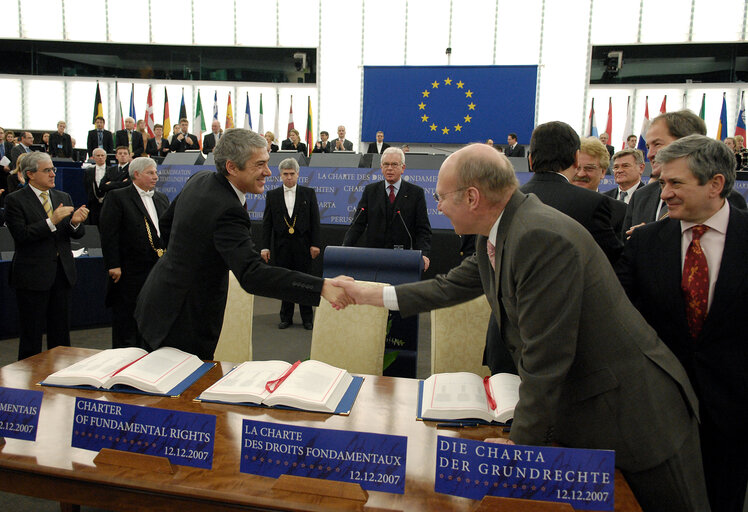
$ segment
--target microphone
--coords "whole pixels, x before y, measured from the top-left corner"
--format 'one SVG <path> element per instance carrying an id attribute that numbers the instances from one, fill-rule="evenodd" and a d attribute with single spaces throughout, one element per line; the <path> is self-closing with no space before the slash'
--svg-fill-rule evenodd
<path id="1" fill-rule="evenodd" d="M 400 210 L 395 211 L 399 217 L 400 218 L 403 225 L 409 238 L 410 244 L 410 245 L 409 249 L 412 250 L 413 248 L 413 243 L 411 235 L 403 218 Z"/>
<path id="2" fill-rule="evenodd" d="M 344 236 L 344 241 L 345 243 L 345 238 L 347 238 L 348 234 L 351 229 L 355 224 L 359 216 L 365 211 L 365 207 L 361 207 L 355 216 Z M 343 245 L 345 245 L 344 242 Z"/>

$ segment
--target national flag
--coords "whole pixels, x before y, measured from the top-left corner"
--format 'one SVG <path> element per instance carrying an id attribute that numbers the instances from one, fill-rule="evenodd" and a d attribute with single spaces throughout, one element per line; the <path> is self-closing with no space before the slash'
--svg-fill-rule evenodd
<path id="1" fill-rule="evenodd" d="M 727 138 L 727 123 L 726 100 L 726 93 L 723 93 L 723 99 L 721 111 L 718 125 L 717 134 L 717 139 L 721 141 Z"/>
<path id="2" fill-rule="evenodd" d="M 133 120 L 137 120 L 134 103 L 134 84 L 132 84 L 130 102 L 129 115 Z"/>
<path id="3" fill-rule="evenodd" d="M 594 106 L 594 97 L 591 104 L 591 108 L 588 121 L 589 122 L 587 136 L 598 137 L 598 131 L 596 125 Z"/>
<path id="4" fill-rule="evenodd" d="M 215 90 L 214 93 L 213 113 L 213 120 L 218 120 L 218 113 L 217 94 L 217 90 Z"/>
<path id="5" fill-rule="evenodd" d="M 627 101 L 627 105 L 626 118 L 623 133 L 623 142 L 622 149 L 626 149 L 628 136 L 632 128 L 631 106 L 630 101 L 632 97 L 628 96 Z"/>
<path id="6" fill-rule="evenodd" d="M 155 136 L 154 131 L 154 127 L 155 123 L 153 110 L 152 91 L 150 85 L 149 87 L 147 97 L 147 103 L 145 121 L 145 127 L 148 134 L 151 138 Z"/>
<path id="7" fill-rule="evenodd" d="M 647 150 L 645 136 L 650 124 L 649 118 L 648 107 L 648 95 L 645 99 L 645 112 L 640 134 L 639 140 L 637 145 L 637 149 L 641 150 L 645 157 L 645 161 L 648 161 L 647 155 L 648 151 Z"/>
<path id="8" fill-rule="evenodd" d="M 608 115 L 605 134 L 606 133 L 608 134 L 609 142 L 611 139 L 613 122 L 612 121 L 612 98 L 609 97 L 609 106 Z"/>
<path id="9" fill-rule="evenodd" d="M 262 135 L 264 135 L 264 123 L 263 108 L 262 99 L 262 95 L 261 93 L 260 98 L 259 116 L 258 125 L 258 132 Z"/>
<path id="10" fill-rule="evenodd" d="M 187 118 L 187 112 L 185 104 L 184 93 L 184 88 L 182 88 L 182 95 L 180 109 L 179 116 L 179 120 L 186 118 Z"/>
<path id="11" fill-rule="evenodd" d="M 279 96 L 280 96 L 279 92 L 276 92 L 276 105 L 274 119 L 274 130 L 273 128 L 274 133 L 280 136 L 279 125 Z"/>
<path id="12" fill-rule="evenodd" d="M 97 116 L 103 117 L 103 107 L 101 97 L 99 82 L 97 80 L 96 87 L 95 100 L 93 112 L 93 116 L 92 123 L 94 123 Z"/>
<path id="13" fill-rule="evenodd" d="M 308 113 L 306 131 L 306 143 L 308 151 L 307 156 L 311 156 L 313 145 L 313 141 L 314 135 L 312 123 L 312 111 L 311 100 L 308 95 Z"/>
<path id="14" fill-rule="evenodd" d="M 229 91 L 228 98 L 226 117 L 225 128 L 226 129 L 234 128 L 234 121 L 233 110 L 231 100 L 231 94 Z"/>
<path id="15" fill-rule="evenodd" d="M 745 141 L 746 136 L 745 111 L 744 92 L 742 92 L 741 95 L 740 109 L 737 117 L 736 124 L 735 135 L 741 135 Z"/>
<path id="16" fill-rule="evenodd" d="M 293 111 L 292 107 L 293 103 L 293 96 L 291 95 L 290 109 L 288 121 L 287 134 L 287 138 L 290 131 L 290 130 L 294 129 Z"/>
<path id="17" fill-rule="evenodd" d="M 702 100 L 701 108 L 699 113 L 699 117 L 703 120 L 705 120 L 705 93 L 703 93 Z"/>
<path id="18" fill-rule="evenodd" d="M 172 127 L 170 123 L 169 103 L 167 91 L 165 87 L 164 113 L 163 111 L 163 136 L 168 137 L 172 132 Z"/>
<path id="19" fill-rule="evenodd" d="M 250 130 L 252 129 L 252 125 L 250 109 L 248 93 L 247 91 L 246 96 L 246 105 L 244 119 L 244 124 L 243 128 L 246 129 Z"/>
<path id="20" fill-rule="evenodd" d="M 193 122 L 193 130 L 195 131 L 198 141 L 198 145 L 202 151 L 202 133 L 206 131 L 206 127 L 199 89 L 198 91 L 195 116 Z"/>
<path id="21" fill-rule="evenodd" d="M 114 124 L 115 130 L 121 130 L 125 129 L 124 120 L 122 109 L 121 102 L 118 90 L 118 85 L 115 81 L 115 94 L 116 98 L 115 103 L 115 120 Z"/>
<path id="22" fill-rule="evenodd" d="M 665 95 L 661 104 L 660 111 L 661 114 L 663 114 L 667 112 L 666 107 L 666 103 L 667 95 Z"/>

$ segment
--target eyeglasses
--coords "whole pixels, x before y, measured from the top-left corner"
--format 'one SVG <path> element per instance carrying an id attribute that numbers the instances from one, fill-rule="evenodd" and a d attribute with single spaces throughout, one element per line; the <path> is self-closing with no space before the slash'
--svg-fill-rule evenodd
<path id="1" fill-rule="evenodd" d="M 448 195 L 465 190 L 470 187 L 463 187 L 452 191 L 441 194 L 439 194 L 435 192 L 433 195 L 434 198 L 438 203 Z"/>
<path id="2" fill-rule="evenodd" d="M 50 167 L 52 168 L 42 169 L 38 169 L 35 171 L 33 172 L 41 172 L 47 174 L 51 173 L 55 173 L 56 175 L 57 169 L 56 167 Z"/>

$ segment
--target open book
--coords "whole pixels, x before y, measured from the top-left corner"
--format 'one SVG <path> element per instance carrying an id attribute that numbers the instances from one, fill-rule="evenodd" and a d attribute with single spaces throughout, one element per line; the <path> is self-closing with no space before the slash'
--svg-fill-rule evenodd
<path id="1" fill-rule="evenodd" d="M 110 389 L 118 385 L 125 385 L 148 393 L 164 395 L 180 394 L 174 390 L 182 383 L 191 384 L 213 366 L 211 363 L 204 363 L 196 356 L 171 347 L 163 347 L 150 353 L 145 350 L 134 347 L 105 350 L 48 376 L 41 384 L 56 386 L 87 386 Z"/>
<path id="2" fill-rule="evenodd" d="M 422 382 L 419 399 L 419 417 L 424 419 L 443 420 L 478 419 L 488 422 L 505 422 L 513 417 L 515 407 L 519 399 L 520 376 L 504 373 L 496 374 L 485 380 L 477 375 L 465 372 L 435 374 Z"/>
<path id="3" fill-rule="evenodd" d="M 314 360 L 309 360 L 293 365 L 283 361 L 250 361 L 242 363 L 203 392 L 197 399 L 201 400 L 234 403 L 262 404 L 269 406 L 286 406 L 311 411 L 333 413 L 341 413 L 339 407 L 350 388 L 354 393 L 347 410 L 349 410 L 362 381 L 362 377 L 354 377 L 345 370 Z"/>

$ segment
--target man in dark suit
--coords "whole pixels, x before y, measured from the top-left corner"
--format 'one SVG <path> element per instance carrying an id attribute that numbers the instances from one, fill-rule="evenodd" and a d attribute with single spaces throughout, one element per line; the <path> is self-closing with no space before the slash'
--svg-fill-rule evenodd
<path id="1" fill-rule="evenodd" d="M 608 144 L 609 140 L 609 134 L 606 132 L 604 132 L 598 136 L 601 143 L 605 146 L 608 152 L 611 159 L 613 158 L 615 152 L 615 148 L 611 145 Z"/>
<path id="2" fill-rule="evenodd" d="M 179 123 L 180 125 L 180 132 L 172 138 L 171 146 L 170 147 L 172 152 L 184 152 L 187 150 L 200 150 L 198 140 L 196 136 L 188 133 L 189 121 L 185 118 L 181 118 Z"/>
<path id="3" fill-rule="evenodd" d="M 36 152 L 25 157 L 21 170 L 25 175 L 27 186 L 9 195 L 6 200 L 6 222 L 14 241 L 15 249 L 10 272 L 10 286 L 16 289 L 19 317 L 20 340 L 18 354 L 19 360 L 40 353 L 42 349 L 42 336 L 46 328 L 48 348 L 70 345 L 70 300 L 72 287 L 76 280 L 76 270 L 69 239 L 82 237 L 86 228 L 82 225 L 89 211 L 83 205 L 75 211 L 70 196 L 64 192 L 55 190 L 55 169 L 48 154 Z"/>
<path id="4" fill-rule="evenodd" d="M 69 134 L 65 133 L 66 126 L 66 122 L 61 120 L 57 124 L 57 131 L 50 134 L 49 143 L 49 151 L 53 158 L 72 158 L 73 154 L 73 147 L 72 140 Z"/>
<path id="5" fill-rule="evenodd" d="M 332 153 L 332 145 L 329 140 L 329 133 L 326 131 L 320 131 L 320 139 L 316 142 L 312 152 L 315 153 Z"/>
<path id="6" fill-rule="evenodd" d="M 211 130 L 213 130 L 203 138 L 203 153 L 207 155 L 212 152 L 220 138 L 222 132 L 219 120 L 212 120 Z"/>
<path id="7" fill-rule="evenodd" d="M 309 273 L 312 261 L 320 254 L 320 220 L 318 204 L 314 189 L 298 185 L 299 166 L 295 159 L 289 158 L 279 162 L 279 170 L 283 185 L 267 193 L 265 210 L 263 218 L 263 236 L 261 256 L 267 264 L 271 259 L 275 265 L 297 271 Z M 294 303 L 289 301 L 281 301 L 279 329 L 289 328 L 293 324 Z M 299 308 L 303 326 L 308 330 L 313 329 L 313 314 L 311 306 L 300 304 Z"/>
<path id="8" fill-rule="evenodd" d="M 163 126 L 160 124 L 154 124 L 154 137 L 149 138 L 146 147 L 146 153 L 151 156 L 156 156 L 165 157 L 170 151 L 170 145 L 168 140 L 163 137 Z"/>
<path id="9" fill-rule="evenodd" d="M 110 191 L 119 188 L 125 187 L 130 185 L 130 180 L 128 167 L 131 159 L 131 155 L 127 147 L 123 146 L 117 148 L 116 153 L 117 165 L 111 166 L 107 168 L 104 176 L 99 183 L 99 192 L 105 195 Z"/>
<path id="10" fill-rule="evenodd" d="M 88 197 L 88 201 L 87 205 L 89 209 L 88 224 L 95 225 L 99 225 L 99 217 L 105 194 L 100 190 L 99 186 L 106 174 L 106 162 L 107 154 L 103 148 L 94 148 L 93 153 L 94 165 L 85 168 L 83 178 L 84 187 Z"/>
<path id="11" fill-rule="evenodd" d="M 701 135 L 689 135 L 658 151 L 657 160 L 660 167 L 661 196 L 669 206 L 669 218 L 635 229 L 616 270 L 629 297 L 645 318 L 685 367 L 699 399 L 701 443 L 707 487 L 712 511 L 742 512 L 748 479 L 748 446 L 744 436 L 748 419 L 748 382 L 745 377 L 748 346 L 741 321 L 748 295 L 748 271 L 745 262 L 748 257 L 748 213 L 735 208 L 725 199 L 735 180 L 735 160 L 731 150 L 721 142 Z"/>
<path id="12" fill-rule="evenodd" d="M 508 157 L 525 157 L 525 150 L 524 146 L 519 145 L 517 139 L 517 133 L 510 133 L 507 137 L 507 146 L 504 151 L 504 154 Z"/>
<path id="13" fill-rule="evenodd" d="M 519 192 L 515 173 L 508 159 L 486 144 L 473 144 L 452 154 L 441 167 L 436 186 L 440 209 L 451 221 L 457 234 L 477 233 L 476 254 L 445 275 L 429 280 L 371 291 L 353 282 L 342 283 L 357 304 L 385 305 L 390 309 L 399 309 L 404 316 L 461 303 L 485 294 L 519 372 L 521 383 L 510 436 L 507 444 L 538 445 L 558 444 L 578 448 L 610 449 L 616 452 L 615 460 L 644 510 L 692 511 L 708 509 L 699 448 L 695 395 L 682 366 L 629 301 L 599 247 L 580 224 L 540 202 L 536 197 Z M 641 419 L 634 430 L 630 429 L 632 416 Z"/>
<path id="14" fill-rule="evenodd" d="M 8 187 L 8 179 L 11 168 L 10 163 L 10 159 L 13 146 L 12 144 L 5 141 L 5 130 L 0 126 L 0 160 L 4 157 L 8 159 L 8 165 L 0 165 L 0 190 L 4 190 L 6 192 L 0 192 L 0 209 L 4 202 L 4 198 L 7 193 Z"/>
<path id="15" fill-rule="evenodd" d="M 334 140 L 332 147 L 332 151 L 353 151 L 353 143 L 345 138 L 346 132 L 345 126 L 341 125 L 337 129 L 338 134 L 338 138 Z"/>
<path id="16" fill-rule="evenodd" d="M 112 133 L 104 128 L 105 124 L 105 119 L 101 116 L 97 116 L 94 121 L 95 129 L 89 131 L 87 138 L 87 149 L 89 155 L 93 156 L 94 149 L 99 148 L 103 149 L 107 153 L 114 153 L 114 142 Z"/>
<path id="17" fill-rule="evenodd" d="M 158 177 L 155 160 L 144 157 L 133 159 L 129 166 L 131 185 L 108 193 L 101 215 L 100 228 L 102 249 L 105 267 L 110 278 L 107 291 L 106 304 L 112 308 L 112 347 L 138 346 L 136 335 L 137 331 L 134 314 L 137 297 L 151 269 L 162 255 L 165 246 L 162 242 L 159 221 L 169 206 L 167 195 L 154 190 Z"/>
<path id="18" fill-rule="evenodd" d="M 141 155 L 144 151 L 144 142 L 141 134 L 135 130 L 135 120 L 129 116 L 125 120 L 125 130 L 118 130 L 115 135 L 115 148 L 123 147 L 127 148 L 132 155 Z"/>
<path id="19" fill-rule="evenodd" d="M 615 262 L 622 250 L 622 243 L 614 230 L 612 222 L 611 207 L 607 198 L 597 193 L 574 186 L 570 183 L 577 171 L 579 160 L 580 139 L 574 130 L 566 123 L 556 121 L 539 125 L 533 132 L 530 144 L 529 164 L 535 175 L 520 189 L 524 193 L 533 193 L 546 204 L 568 215 L 584 226 L 590 233 L 611 262 Z"/>
<path id="20" fill-rule="evenodd" d="M 366 246 L 376 248 L 393 248 L 397 246 L 406 249 L 421 250 L 424 262 L 424 270 L 428 270 L 432 233 L 427 213 L 424 190 L 420 187 L 402 179 L 405 163 L 404 153 L 398 148 L 391 148 L 386 149 L 381 159 L 381 169 L 385 180 L 367 185 L 358 204 L 354 219 L 344 238 L 343 246 L 354 246 L 362 234 L 366 230 Z"/>
<path id="21" fill-rule="evenodd" d="M 617 187 L 603 193 L 612 198 L 623 202 L 629 204 L 634 193 L 645 185 L 641 179 L 645 166 L 643 153 L 637 149 L 625 149 L 618 152 L 613 155 L 613 174 Z"/>
<path id="22" fill-rule="evenodd" d="M 21 132 L 19 144 L 18 144 L 12 148 L 10 157 L 11 163 L 11 168 L 15 168 L 16 161 L 21 154 L 31 152 L 30 146 L 34 143 L 32 132 L 24 131 Z"/>
<path id="23" fill-rule="evenodd" d="M 383 142 L 384 134 L 381 130 L 376 132 L 376 141 L 369 144 L 368 148 L 367 153 L 377 153 L 381 155 L 386 149 L 390 147 L 390 145 Z"/>
<path id="24" fill-rule="evenodd" d="M 201 171 L 191 178 L 160 220 L 162 232 L 169 229 L 166 253 L 154 266 L 138 298 L 135 316 L 144 344 L 152 350 L 161 346 L 172 346 L 194 354 L 203 359 L 212 359 L 221 330 L 228 289 L 228 271 L 233 272 L 243 289 L 250 293 L 317 306 L 321 295 L 337 308 L 348 304 L 347 296 L 334 282 L 287 269 L 266 265 L 253 247 L 249 215 L 245 209 L 246 193 L 263 194 L 265 179 L 269 176 L 267 142 L 262 135 L 243 129 L 230 129 L 225 131 L 214 151 L 217 172 Z"/>

